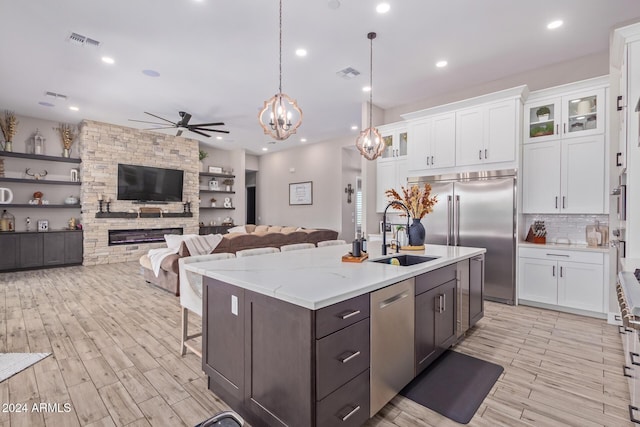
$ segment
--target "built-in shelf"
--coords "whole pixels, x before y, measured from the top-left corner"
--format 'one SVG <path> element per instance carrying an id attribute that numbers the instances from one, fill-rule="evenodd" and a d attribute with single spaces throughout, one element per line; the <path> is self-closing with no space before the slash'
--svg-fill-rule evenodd
<path id="1" fill-rule="evenodd" d="M 204 189 L 200 189 L 202 190 L 198 190 L 202 193 L 220 193 L 231 194 L 235 194 L 235 191 L 214 190 Z"/>
<path id="2" fill-rule="evenodd" d="M 212 177 L 231 178 L 235 178 L 235 175 L 229 174 L 218 173 L 214 173 L 200 172 L 199 175 L 201 176 Z"/>
<path id="3" fill-rule="evenodd" d="M 16 178 L 4 177 L 0 177 L 0 182 L 26 183 L 33 184 L 58 185 L 81 185 L 81 181 L 61 181 L 57 180 L 35 179 Z"/>
<path id="4" fill-rule="evenodd" d="M 193 212 L 187 212 L 153 213 L 122 212 L 98 212 L 95 214 L 95 218 L 103 219 L 114 218 L 127 218 L 131 219 L 140 218 L 182 218 L 180 217 L 188 218 L 193 217 Z"/>
<path id="5" fill-rule="evenodd" d="M 33 154 L 22 153 L 14 152 L 0 151 L 0 157 L 10 157 L 27 159 L 38 160 L 53 161 L 71 163 L 81 163 L 81 158 L 70 158 L 58 156 L 53 156 Z"/>
<path id="6" fill-rule="evenodd" d="M 58 208 L 77 209 L 81 208 L 81 204 L 22 204 L 1 204 L 0 207 L 26 208 L 44 209 L 53 208 Z"/>
<path id="7" fill-rule="evenodd" d="M 233 210 L 236 208 L 234 207 L 229 207 L 231 208 L 225 207 L 212 207 L 202 206 L 201 205 L 200 210 L 210 209 L 227 210 Z"/>

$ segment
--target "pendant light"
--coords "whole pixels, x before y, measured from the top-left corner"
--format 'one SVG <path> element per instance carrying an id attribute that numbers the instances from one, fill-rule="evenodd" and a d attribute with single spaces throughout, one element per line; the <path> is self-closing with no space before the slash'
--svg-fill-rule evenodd
<path id="1" fill-rule="evenodd" d="M 265 133 L 277 140 L 284 140 L 296 132 L 297 128 L 302 124 L 302 111 L 298 106 L 296 101 L 282 92 L 282 0 L 280 0 L 279 17 L 279 92 L 271 98 L 264 102 L 264 105 L 258 116 L 259 121 Z"/>
<path id="2" fill-rule="evenodd" d="M 372 58 L 373 54 L 373 40 L 378 35 L 374 32 L 369 32 L 366 37 L 370 40 L 370 86 L 368 112 L 368 128 L 362 131 L 356 141 L 356 146 L 362 155 L 368 160 L 373 160 L 381 156 L 384 151 L 384 144 L 381 136 L 377 129 L 372 126 L 372 109 L 373 105 L 372 100 L 373 87 L 372 82 L 372 66 L 373 62 Z"/>

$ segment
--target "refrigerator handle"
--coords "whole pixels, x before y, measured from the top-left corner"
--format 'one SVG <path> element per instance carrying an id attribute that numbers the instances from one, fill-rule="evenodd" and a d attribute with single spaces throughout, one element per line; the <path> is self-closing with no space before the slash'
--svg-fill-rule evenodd
<path id="1" fill-rule="evenodd" d="M 459 238 L 460 216 L 460 196 L 456 194 L 455 198 L 456 204 L 454 211 L 455 211 L 454 232 L 454 246 L 458 246 L 459 244 Z"/>
<path id="2" fill-rule="evenodd" d="M 448 194 L 447 199 L 447 224 L 446 241 L 446 245 L 449 246 L 450 244 L 450 240 L 452 232 L 452 218 L 451 214 L 452 204 L 452 196 Z"/>

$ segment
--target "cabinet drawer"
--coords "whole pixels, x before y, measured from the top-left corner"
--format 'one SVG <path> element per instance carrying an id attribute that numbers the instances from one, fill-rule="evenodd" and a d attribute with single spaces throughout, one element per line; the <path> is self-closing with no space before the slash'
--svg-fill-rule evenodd
<path id="1" fill-rule="evenodd" d="M 317 404 L 316 421 L 316 426 L 334 426 L 357 427 L 365 423 L 369 418 L 370 405 L 369 382 L 369 371 L 368 369 L 355 378 L 328 396 Z"/>
<path id="2" fill-rule="evenodd" d="M 448 266 L 426 273 L 417 276 L 415 283 L 415 294 L 417 295 L 427 291 L 456 278 L 456 265 L 455 263 Z"/>
<path id="3" fill-rule="evenodd" d="M 369 318 L 369 295 L 365 294 L 324 308 L 317 311 L 315 316 L 316 322 L 316 338 L 321 338 L 338 330 L 355 323 L 365 318 Z"/>
<path id="4" fill-rule="evenodd" d="M 350 380 L 369 367 L 370 361 L 370 330 L 369 319 L 366 319 L 316 341 L 316 379 L 317 400 L 321 400 L 333 391 Z"/>
<path id="5" fill-rule="evenodd" d="M 545 248 L 537 249 L 539 248 L 519 247 L 519 257 L 542 259 L 560 261 L 580 262 L 594 264 L 603 264 L 603 253 L 599 252 L 574 251 L 568 250 L 561 250 L 550 248 Z"/>

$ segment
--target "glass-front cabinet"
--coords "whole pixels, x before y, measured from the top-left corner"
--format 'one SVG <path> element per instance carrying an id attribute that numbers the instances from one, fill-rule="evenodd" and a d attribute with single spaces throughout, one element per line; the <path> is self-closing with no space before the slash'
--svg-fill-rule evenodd
<path id="1" fill-rule="evenodd" d="M 525 107 L 525 143 L 538 142 L 562 138 L 585 136 L 603 133 L 605 120 L 604 115 L 605 92 L 603 88 L 568 94 L 560 97 L 530 102 Z"/>
<path id="2" fill-rule="evenodd" d="M 394 124 L 379 126 L 378 129 L 385 145 L 385 149 L 380 159 L 383 160 L 388 160 L 407 156 L 408 138 L 407 125 L 404 123 L 394 123 Z"/>

